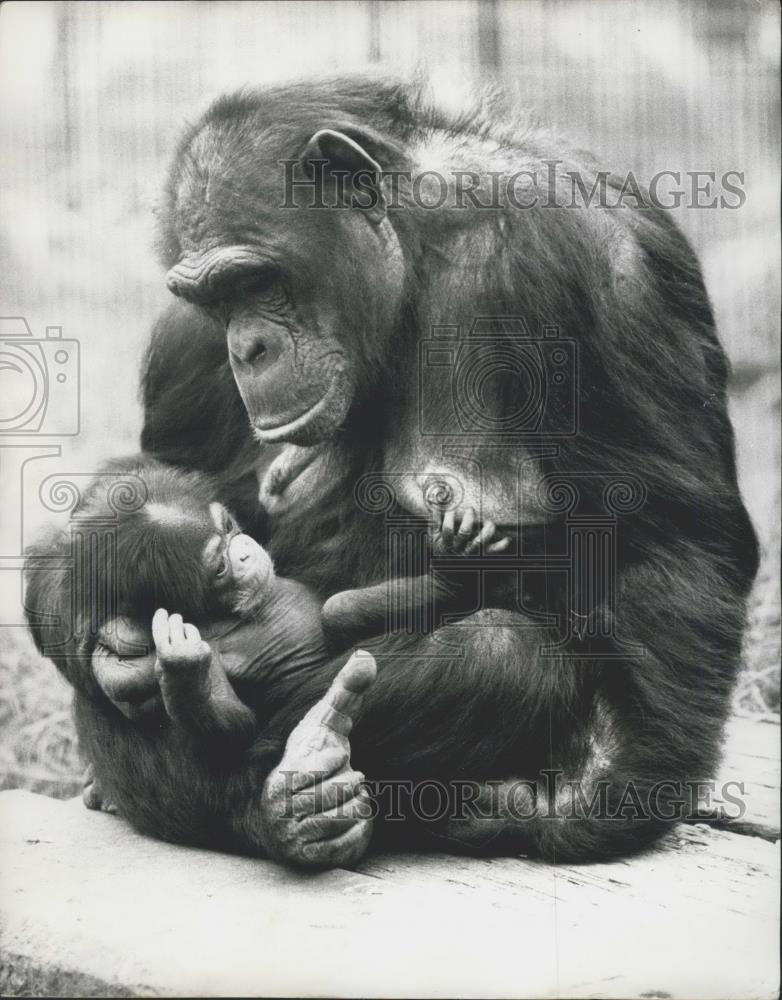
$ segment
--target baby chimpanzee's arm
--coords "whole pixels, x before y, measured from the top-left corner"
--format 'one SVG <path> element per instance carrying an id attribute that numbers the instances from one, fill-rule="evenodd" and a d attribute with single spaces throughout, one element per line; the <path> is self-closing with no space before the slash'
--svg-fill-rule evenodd
<path id="1" fill-rule="evenodd" d="M 195 626 L 184 622 L 179 614 L 170 615 L 162 608 L 153 616 L 152 631 L 157 653 L 155 669 L 166 710 L 170 718 L 178 725 L 198 736 L 221 737 L 237 745 L 250 742 L 257 733 L 257 720 L 251 709 L 240 700 L 234 691 L 223 668 Z"/>
<path id="2" fill-rule="evenodd" d="M 327 641 L 334 649 L 344 649 L 360 641 L 382 634 L 392 624 L 394 615 L 404 608 L 408 619 L 418 614 L 429 615 L 436 604 L 446 606 L 456 602 L 461 583 L 457 575 L 450 576 L 445 572 L 436 572 L 414 577 L 399 577 L 370 587 L 340 592 L 327 600 L 322 608 L 322 624 Z M 476 519 L 474 510 L 468 507 L 460 519 L 452 510 L 437 516 L 432 537 L 432 557 L 467 556 L 504 551 L 511 540 L 507 537 L 496 538 L 496 526 L 490 520 L 481 525 Z"/>

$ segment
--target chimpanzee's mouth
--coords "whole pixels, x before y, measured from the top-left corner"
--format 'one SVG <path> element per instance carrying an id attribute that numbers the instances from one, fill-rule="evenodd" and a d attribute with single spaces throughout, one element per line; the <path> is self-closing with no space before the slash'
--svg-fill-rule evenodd
<path id="1" fill-rule="evenodd" d="M 255 417 L 252 423 L 254 435 L 259 442 L 265 444 L 280 443 L 315 444 L 332 434 L 343 421 L 347 413 L 352 395 L 343 372 L 338 370 L 332 378 L 327 389 L 318 400 L 292 419 L 288 419 L 281 423 L 275 423 L 273 418 Z"/>
<path id="2" fill-rule="evenodd" d="M 285 441 L 290 433 L 294 433 L 302 427 L 307 425 L 311 420 L 316 418 L 319 410 L 323 407 L 326 397 L 325 395 L 300 414 L 291 420 L 286 420 L 281 423 L 276 423 L 271 420 L 267 423 L 265 418 L 257 418 L 253 424 L 253 429 L 257 438 L 265 443 L 269 443 Z"/>

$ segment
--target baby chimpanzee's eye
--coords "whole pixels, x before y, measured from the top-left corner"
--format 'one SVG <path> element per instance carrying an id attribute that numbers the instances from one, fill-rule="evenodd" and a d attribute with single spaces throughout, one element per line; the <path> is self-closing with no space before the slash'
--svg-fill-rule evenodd
<path id="1" fill-rule="evenodd" d="M 229 563 L 226 557 L 222 556 L 218 565 L 216 573 L 216 576 L 218 579 L 223 577 L 227 574 L 229 567 Z"/>
<path id="2" fill-rule="evenodd" d="M 224 526 L 226 534 L 232 534 L 236 527 L 235 523 L 232 517 L 226 513 L 225 518 Z"/>

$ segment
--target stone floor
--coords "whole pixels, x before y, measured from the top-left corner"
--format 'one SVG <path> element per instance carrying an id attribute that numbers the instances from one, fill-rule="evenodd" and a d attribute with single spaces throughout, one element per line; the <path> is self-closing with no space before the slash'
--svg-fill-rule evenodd
<path id="1" fill-rule="evenodd" d="M 1 995 L 118 996 L 158 995 L 219 996 L 223 995 L 441 997 L 776 997 L 779 990 L 779 726 L 737 719 L 731 726 L 723 777 L 745 782 L 747 814 L 735 827 L 680 826 L 646 856 L 608 864 L 553 866 L 518 858 L 479 860 L 429 855 L 380 855 L 353 871 L 337 870 L 313 876 L 288 872 L 271 863 L 172 846 L 140 837 L 117 817 L 87 812 L 78 800 L 62 802 L 20 791 L 0 793 L 0 907 L 2 954 Z"/>

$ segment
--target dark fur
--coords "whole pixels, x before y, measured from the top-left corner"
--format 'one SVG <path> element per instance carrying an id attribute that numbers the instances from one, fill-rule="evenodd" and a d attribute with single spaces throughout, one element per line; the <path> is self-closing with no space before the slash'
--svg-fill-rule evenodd
<path id="1" fill-rule="evenodd" d="M 667 213 L 648 205 L 610 219 L 600 211 L 503 208 L 497 212 L 427 213 L 408 205 L 391 216 L 408 261 L 405 297 L 388 330 L 345 328 L 346 349 L 355 354 L 362 380 L 353 410 L 335 443 L 348 471 L 307 513 L 290 512 L 275 521 L 272 550 L 278 570 L 328 592 L 376 581 L 383 556 L 382 520 L 357 511 L 351 491 L 360 473 L 380 468 L 392 427 L 415 418 L 402 391 L 415 377 L 417 343 L 432 321 L 469 323 L 475 315 L 522 316 L 533 331 L 551 321 L 581 345 L 581 432 L 563 445 L 549 468 L 570 473 L 636 474 L 648 486 L 648 500 L 640 511 L 622 519 L 617 610 L 622 636 L 647 648 L 640 660 L 572 661 L 540 657 L 539 649 L 550 630 L 499 626 L 493 611 L 483 609 L 460 639 L 465 656 L 450 662 L 393 659 L 379 667 L 394 676 L 371 701 L 355 736 L 355 763 L 372 776 L 536 777 L 543 767 L 558 767 L 573 778 L 584 772 L 595 740 L 611 748 L 603 771 L 615 802 L 629 780 L 642 791 L 662 779 L 693 781 L 713 776 L 739 660 L 746 597 L 758 564 L 755 536 L 737 489 L 733 437 L 726 406 L 727 366 L 695 256 Z M 455 138 L 494 138 L 510 153 L 540 161 L 560 158 L 592 185 L 594 169 L 543 130 L 485 108 L 457 119 L 429 106 L 414 88 L 351 79 L 324 84 L 300 84 L 220 100 L 180 145 L 169 189 L 169 201 L 190 161 L 193 140 L 213 126 L 248 179 L 255 177 L 257 150 L 248 140 L 262 134 L 267 162 L 297 155 L 318 128 L 336 128 L 358 139 L 384 167 L 406 167 L 411 147 L 435 128 Z M 145 426 L 141 445 L 163 459 L 216 474 L 228 503 L 238 495 L 251 507 L 253 445 L 238 395 L 227 370 L 221 332 L 190 308 L 176 304 L 155 331 L 144 378 Z M 132 749 L 135 733 L 124 721 L 82 702 L 80 732 L 121 795 L 134 783 L 147 790 L 147 829 L 166 835 L 173 809 L 188 809 L 199 793 L 177 784 L 178 766 L 165 751 Z M 508 839 L 475 846 L 537 852 L 551 858 L 593 858 L 638 848 L 665 824 L 583 818 L 577 822 L 533 821 L 518 824 Z M 346 318 L 359 311 L 372 275 L 352 273 L 343 296 Z M 539 606 L 566 615 L 561 589 L 554 575 L 540 586 Z M 524 551 L 555 551 L 556 523 L 529 533 Z M 164 209 L 161 243 L 166 264 L 178 259 L 178 235 Z M 314 228 L 307 267 L 335 257 L 334 250 Z M 587 510 L 599 509 L 600 497 L 586 481 L 582 498 Z M 628 263 L 614 250 L 616 237 L 632 248 Z M 454 262 L 452 246 L 466 248 L 467 267 Z M 211 840 L 203 825 L 187 839 Z M 109 736 L 121 749 L 106 757 Z"/>

